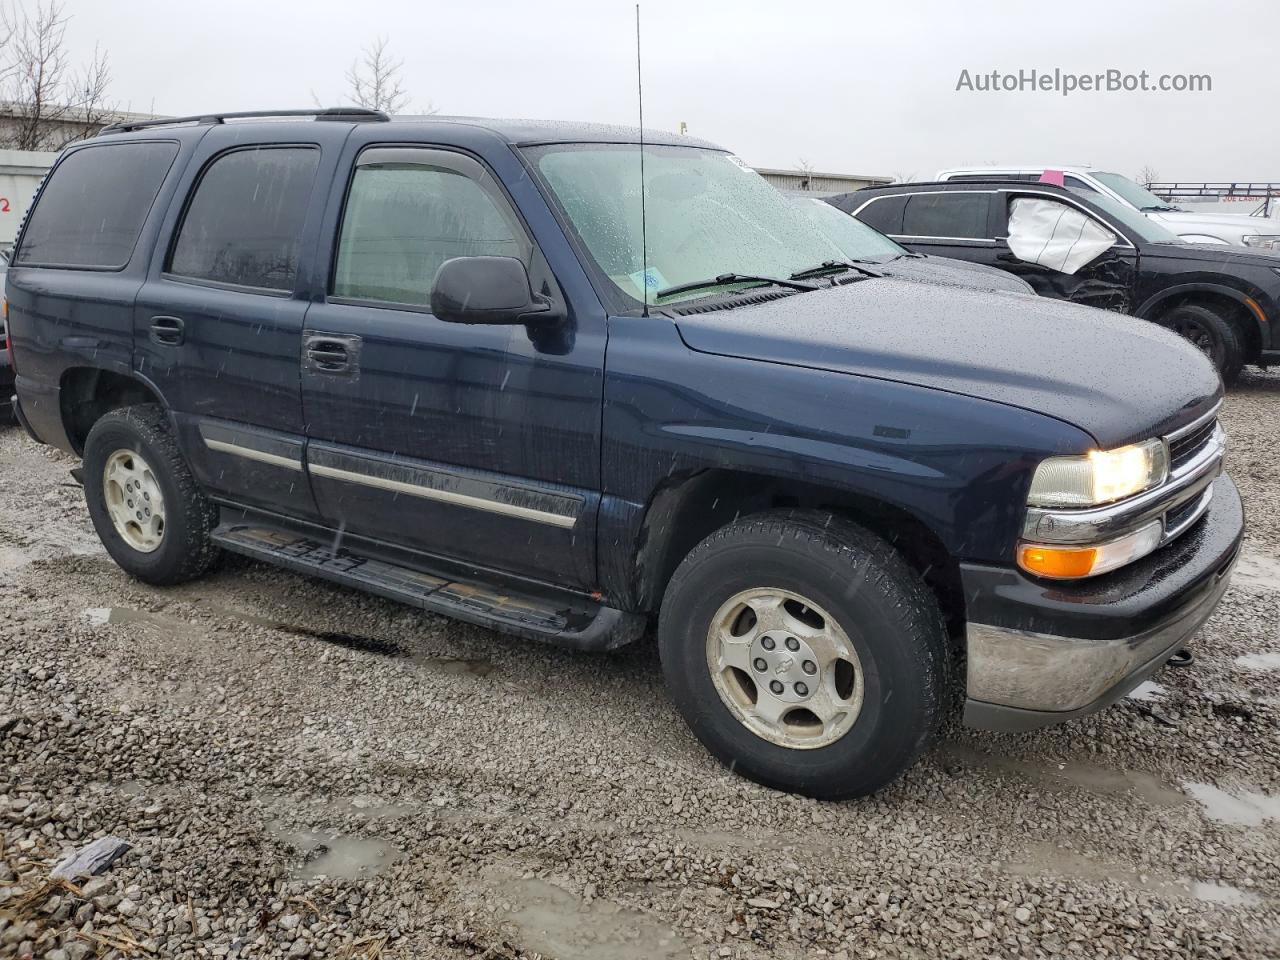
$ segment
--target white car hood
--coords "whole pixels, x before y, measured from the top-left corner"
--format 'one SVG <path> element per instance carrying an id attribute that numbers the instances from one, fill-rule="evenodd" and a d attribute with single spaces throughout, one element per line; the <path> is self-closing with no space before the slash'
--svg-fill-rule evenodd
<path id="1" fill-rule="evenodd" d="M 1180 225 L 1217 226 L 1241 231 L 1248 234 L 1257 233 L 1280 233 L 1280 223 L 1270 218 L 1255 217 L 1246 215 L 1218 214 L 1201 214 L 1187 211 L 1153 212 L 1145 214 L 1153 220 Z"/>

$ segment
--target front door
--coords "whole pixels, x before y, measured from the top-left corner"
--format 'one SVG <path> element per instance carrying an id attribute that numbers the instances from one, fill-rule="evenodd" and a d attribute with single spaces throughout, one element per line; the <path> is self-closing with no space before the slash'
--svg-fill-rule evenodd
<path id="1" fill-rule="evenodd" d="M 1082 209 L 1047 195 L 1004 194 L 998 215 L 1003 226 L 999 240 L 998 266 L 1026 280 L 1040 295 L 1123 313 L 1132 312 L 1138 257 L 1137 251 L 1123 235 Z"/>
<path id="2" fill-rule="evenodd" d="M 478 160 L 460 152 L 412 145 L 365 148 L 354 162 L 342 201 L 326 296 L 308 310 L 303 337 L 302 384 L 311 483 L 326 522 L 347 533 L 528 578 L 589 586 L 595 580 L 594 528 L 598 499 L 605 324 L 574 315 L 552 325 L 466 325 L 439 321 L 430 310 L 431 289 L 437 269 L 449 258 L 476 255 L 518 256 L 528 267 L 537 291 L 563 297 L 523 221 L 492 174 Z"/>

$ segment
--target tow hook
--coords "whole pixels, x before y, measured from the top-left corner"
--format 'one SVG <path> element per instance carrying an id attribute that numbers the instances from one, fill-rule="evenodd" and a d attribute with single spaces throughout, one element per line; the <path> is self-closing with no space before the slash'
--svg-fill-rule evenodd
<path id="1" fill-rule="evenodd" d="M 1182 668 L 1189 667 L 1195 663 L 1195 656 L 1190 650 L 1183 648 L 1174 653 L 1167 661 L 1167 666 Z"/>

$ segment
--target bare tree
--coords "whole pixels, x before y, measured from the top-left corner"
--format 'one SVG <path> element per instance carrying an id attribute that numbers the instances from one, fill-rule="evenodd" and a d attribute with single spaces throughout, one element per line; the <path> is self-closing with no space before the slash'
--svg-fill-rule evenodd
<path id="1" fill-rule="evenodd" d="M 801 177 L 800 189 L 807 191 L 812 190 L 812 183 L 814 172 L 814 166 L 805 158 L 801 157 L 797 163 L 797 169 Z"/>
<path id="2" fill-rule="evenodd" d="M 386 37 L 379 37 L 373 44 L 363 49 L 360 59 L 354 60 L 346 75 L 349 98 L 358 106 L 382 111 L 390 114 L 400 112 L 408 106 L 409 94 L 404 88 L 400 77 L 403 61 L 392 58 L 388 50 L 389 43 Z"/>
<path id="3" fill-rule="evenodd" d="M 1143 166 L 1138 173 L 1136 178 L 1138 182 L 1144 186 L 1161 180 L 1158 172 L 1155 168 L 1148 164 Z"/>
<path id="4" fill-rule="evenodd" d="M 3 145 L 24 150 L 57 150 L 72 142 L 94 135 L 108 122 L 115 109 L 106 101 L 111 77 L 106 55 L 96 48 L 91 60 L 79 67 L 73 63 L 64 38 L 68 17 L 58 1 L 38 2 L 32 10 L 20 5 L 4 16 L 4 31 L 9 35 L 0 53 L 0 94 L 13 118 L 10 129 L 2 139 Z"/>

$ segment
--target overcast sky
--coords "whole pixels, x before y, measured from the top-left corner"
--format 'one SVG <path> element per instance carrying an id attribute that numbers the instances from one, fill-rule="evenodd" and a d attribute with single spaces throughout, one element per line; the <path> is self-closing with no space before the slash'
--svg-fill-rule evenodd
<path id="1" fill-rule="evenodd" d="M 755 166 L 794 167 L 803 159 L 817 170 L 922 177 L 946 166 L 992 162 L 1091 163 L 1132 176 L 1148 165 L 1164 179 L 1280 179 L 1280 126 L 1275 101 L 1280 88 L 1280 5 L 1269 0 L 994 2 L 883 2 L 646 0 L 642 3 L 646 125 L 674 130 L 683 120 L 689 132 L 724 144 Z M 380 34 L 388 35 L 416 104 L 448 114 L 635 122 L 634 4 L 612 0 L 307 0 L 127 0 L 67 0 L 70 45 L 77 57 L 88 57 L 97 43 L 111 58 L 114 98 L 125 108 L 169 114 L 312 105 L 312 93 L 328 104 L 345 100 L 344 72 L 361 48 Z M 1090 73 L 1112 68 L 1131 73 L 1212 75 L 1212 93 L 957 93 L 959 75 L 1025 69 Z"/>

